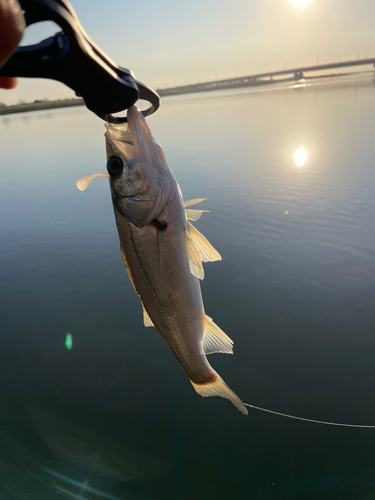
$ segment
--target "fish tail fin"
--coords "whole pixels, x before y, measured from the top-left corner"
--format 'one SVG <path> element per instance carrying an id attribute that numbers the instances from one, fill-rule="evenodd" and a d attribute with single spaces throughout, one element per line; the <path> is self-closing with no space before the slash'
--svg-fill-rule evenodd
<path id="1" fill-rule="evenodd" d="M 219 396 L 228 399 L 239 411 L 245 415 L 248 415 L 248 410 L 240 399 L 226 384 L 218 374 L 217 379 L 212 382 L 204 384 L 196 384 L 191 381 L 193 387 L 197 393 L 203 397 L 212 397 Z"/>

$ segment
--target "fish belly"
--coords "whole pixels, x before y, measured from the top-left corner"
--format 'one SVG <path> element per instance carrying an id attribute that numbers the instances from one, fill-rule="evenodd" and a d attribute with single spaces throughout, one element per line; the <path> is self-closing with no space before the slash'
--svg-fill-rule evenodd
<path id="1" fill-rule="evenodd" d="M 149 316 L 158 332 L 169 345 L 174 354 L 193 382 L 201 384 L 211 381 L 215 378 L 216 374 L 208 362 L 204 353 L 202 344 L 205 315 L 200 287 L 199 280 L 190 273 L 186 251 L 183 225 L 170 220 L 165 230 L 162 263 L 160 263 L 158 242 L 157 227 L 150 225 L 140 229 L 130 223 L 120 216 L 117 222 L 121 246 L 124 253 L 134 286 Z"/>

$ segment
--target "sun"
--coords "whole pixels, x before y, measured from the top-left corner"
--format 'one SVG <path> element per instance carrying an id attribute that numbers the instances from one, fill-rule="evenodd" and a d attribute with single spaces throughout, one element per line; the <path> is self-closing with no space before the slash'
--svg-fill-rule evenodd
<path id="1" fill-rule="evenodd" d="M 301 167 L 305 165 L 307 157 L 307 152 L 305 148 L 301 147 L 295 151 L 295 162 L 298 167 Z"/>
<path id="2" fill-rule="evenodd" d="M 294 5 L 298 6 L 302 6 L 306 5 L 311 1 L 309 0 L 290 0 Z"/>

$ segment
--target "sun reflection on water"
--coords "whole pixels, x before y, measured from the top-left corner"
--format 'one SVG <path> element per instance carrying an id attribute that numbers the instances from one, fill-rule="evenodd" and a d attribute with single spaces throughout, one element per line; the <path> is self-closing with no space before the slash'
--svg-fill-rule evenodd
<path id="1" fill-rule="evenodd" d="M 307 153 L 305 148 L 301 147 L 295 151 L 295 157 L 294 155 L 296 165 L 299 167 L 301 167 L 305 165 L 307 157 Z"/>

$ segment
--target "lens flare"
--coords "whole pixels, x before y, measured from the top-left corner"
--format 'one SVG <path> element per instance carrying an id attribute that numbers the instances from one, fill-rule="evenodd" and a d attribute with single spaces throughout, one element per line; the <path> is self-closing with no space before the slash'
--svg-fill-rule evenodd
<path id="1" fill-rule="evenodd" d="M 304 166 L 305 163 L 307 158 L 307 153 L 305 149 L 306 148 L 300 147 L 302 148 L 298 148 L 295 152 L 295 162 L 298 167 L 300 167 Z"/>
<path id="2" fill-rule="evenodd" d="M 73 339 L 71 334 L 69 333 L 67 333 L 65 340 L 65 346 L 67 350 L 71 350 L 73 346 Z"/>

